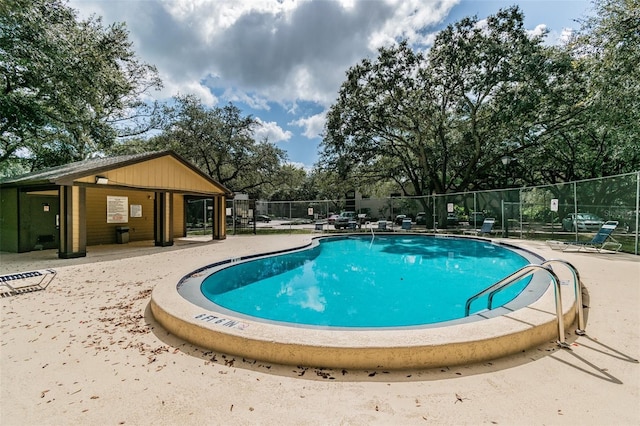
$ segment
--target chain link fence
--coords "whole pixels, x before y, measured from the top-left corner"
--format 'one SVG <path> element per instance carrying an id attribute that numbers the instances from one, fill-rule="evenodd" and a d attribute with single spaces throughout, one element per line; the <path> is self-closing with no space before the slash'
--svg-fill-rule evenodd
<path id="1" fill-rule="evenodd" d="M 507 238 L 566 241 L 589 241 L 605 221 L 618 221 L 613 237 L 623 244 L 622 251 L 639 254 L 639 232 L 640 172 L 616 176 L 551 185 L 496 190 L 445 194 L 417 197 L 392 196 L 385 198 L 365 198 L 357 194 L 352 198 L 339 200 L 267 201 L 237 199 L 227 201 L 227 219 L 228 233 L 257 232 L 308 231 L 337 232 L 331 223 L 335 215 L 343 211 L 352 211 L 363 217 L 358 229 L 377 228 L 376 223 L 382 220 L 387 221 L 389 230 L 408 229 L 415 231 L 461 234 L 478 229 L 487 217 L 496 220 L 491 235 Z M 203 217 L 203 212 L 194 215 Z"/>

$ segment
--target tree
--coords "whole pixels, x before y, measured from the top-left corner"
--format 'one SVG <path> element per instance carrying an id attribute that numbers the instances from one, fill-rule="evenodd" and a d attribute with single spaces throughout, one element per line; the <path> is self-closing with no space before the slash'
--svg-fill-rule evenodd
<path id="1" fill-rule="evenodd" d="M 100 18 L 93 17 L 83 21 L 78 20 L 75 12 L 59 0 L 7 0 L 0 5 L 0 166 L 7 168 L 9 162 L 23 162 L 31 169 L 57 165 L 86 158 L 110 146 L 118 136 L 129 136 L 147 130 L 153 107 L 142 102 L 142 94 L 162 86 L 155 68 L 138 60 L 135 56 L 124 24 L 103 25 Z"/>
<path id="2" fill-rule="evenodd" d="M 476 18 L 466 18 L 440 32 L 426 55 L 414 51 L 405 41 L 395 46 L 380 49 L 377 61 L 364 60 L 348 71 L 337 101 L 329 110 L 322 148 L 322 159 L 341 175 L 354 175 L 361 181 L 385 179 L 394 180 L 406 195 L 425 195 L 492 187 L 503 180 L 504 174 L 501 158 L 506 155 L 512 156 L 537 145 L 537 130 L 547 113 L 540 110 L 539 105 L 548 89 L 549 73 L 555 69 L 541 43 L 542 36 L 529 37 L 523 26 L 523 15 L 516 6 L 501 11 L 481 22 Z"/>
<path id="3" fill-rule="evenodd" d="M 588 125 L 584 127 L 585 141 L 601 153 L 599 157 L 586 164 L 583 173 L 576 178 L 587 178 L 636 171 L 640 166 L 640 77 L 640 4 L 637 0 L 594 0 L 594 12 L 591 17 L 583 21 L 581 29 L 568 46 L 585 69 L 587 94 L 584 100 L 587 109 Z"/>
<path id="4" fill-rule="evenodd" d="M 330 168 L 324 168 L 317 164 L 309 174 L 308 179 L 310 185 L 314 188 L 315 192 L 314 199 L 336 201 L 337 204 L 331 204 L 331 209 L 335 211 L 342 209 L 344 207 L 342 203 L 347 192 L 352 191 L 356 188 L 355 182 L 351 179 L 341 176 Z"/>
<path id="5" fill-rule="evenodd" d="M 253 139 L 253 131 L 258 123 L 252 116 L 242 116 L 241 111 L 235 106 L 230 104 L 223 107 L 207 108 L 193 95 L 174 97 L 175 105 L 166 108 L 166 125 L 162 133 L 145 144 L 150 149 L 172 149 L 193 163 L 209 176 L 236 192 L 248 192 L 252 198 L 261 198 L 267 196 L 278 184 L 281 164 L 286 158 L 286 152 L 265 140 L 257 142 Z M 140 150 L 139 142 L 133 149 Z"/>
<path id="6" fill-rule="evenodd" d="M 317 192 L 317 188 L 310 184 L 310 180 L 307 175 L 304 169 L 291 164 L 283 164 L 275 177 L 274 182 L 277 182 L 274 189 L 268 197 L 271 201 L 309 200 L 316 200 Z"/>
<path id="7" fill-rule="evenodd" d="M 519 170 L 530 175 L 529 183 L 554 183 L 620 174 L 636 171 L 640 166 L 640 145 L 637 141 L 640 137 L 640 72 L 636 64 L 640 61 L 640 4 L 636 1 L 612 0 L 599 0 L 594 3 L 595 9 L 591 17 L 583 21 L 582 27 L 566 45 L 549 51 L 556 57 L 556 64 L 562 63 L 566 71 L 554 81 L 548 103 L 559 106 L 553 111 L 561 125 L 545 127 L 538 137 L 541 142 L 536 150 L 525 153 L 524 159 L 528 169 Z M 559 111 L 572 111 L 564 116 Z"/>

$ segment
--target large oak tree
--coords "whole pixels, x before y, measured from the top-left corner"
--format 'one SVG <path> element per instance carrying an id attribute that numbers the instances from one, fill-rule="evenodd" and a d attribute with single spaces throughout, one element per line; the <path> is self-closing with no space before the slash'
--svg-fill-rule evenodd
<path id="1" fill-rule="evenodd" d="M 505 155 L 514 156 L 536 142 L 528 137 L 542 117 L 539 106 L 545 92 L 551 65 L 539 37 L 529 36 L 523 25 L 523 16 L 517 7 L 503 10 L 481 22 L 476 18 L 466 18 L 448 27 L 437 35 L 433 47 L 425 54 L 415 51 L 405 42 L 380 50 L 376 61 L 366 59 L 349 70 L 336 102 L 329 111 L 323 148 L 323 160 L 340 172 L 356 173 L 363 180 L 394 179 L 407 195 L 421 195 L 483 188 L 505 177 L 501 159 Z"/>
<path id="2" fill-rule="evenodd" d="M 172 105 L 165 108 L 164 117 L 165 126 L 161 134 L 148 141 L 124 145 L 119 152 L 172 149 L 190 161 L 211 177 L 236 192 L 247 192 L 254 198 L 266 197 L 276 188 L 283 178 L 282 164 L 286 159 L 286 152 L 266 140 L 255 141 L 254 132 L 259 123 L 254 117 L 243 115 L 238 107 L 232 104 L 221 107 L 207 107 L 194 95 L 176 96 Z"/>
<path id="3" fill-rule="evenodd" d="M 393 181 L 407 196 L 504 187 L 510 174 L 509 185 L 552 183 L 635 171 L 640 164 L 639 125 L 640 98 L 639 57 L 640 21 L 637 0 L 597 0 L 595 15 L 586 21 L 581 31 L 568 45 L 550 47 L 543 44 L 544 33 L 533 37 L 523 27 L 523 16 L 517 6 L 502 10 L 482 21 L 475 17 L 463 19 L 438 33 L 432 47 L 426 52 L 417 51 L 405 42 L 381 49 L 376 60 L 365 59 L 348 71 L 337 100 L 329 111 L 322 148 L 322 165 L 343 176 L 357 179 L 360 186 L 382 180 Z M 518 160 L 505 169 L 501 160 L 505 157 Z"/>
<path id="4" fill-rule="evenodd" d="M 143 132 L 149 127 L 148 115 L 152 107 L 142 102 L 145 92 L 162 86 L 155 67 L 142 62 L 136 58 L 124 24 L 103 25 L 100 18 L 78 19 L 75 12 L 59 0 L 5 0 L 0 5 L 0 174 L 19 164 L 25 169 L 36 169 L 84 159 L 110 146 L 118 137 Z"/>

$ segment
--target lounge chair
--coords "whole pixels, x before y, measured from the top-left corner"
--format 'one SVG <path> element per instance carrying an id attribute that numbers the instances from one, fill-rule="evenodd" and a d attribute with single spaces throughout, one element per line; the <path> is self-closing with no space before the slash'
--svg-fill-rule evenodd
<path id="1" fill-rule="evenodd" d="M 472 230 L 466 230 L 465 229 L 464 234 L 469 234 L 478 235 L 491 234 L 492 232 L 493 227 L 495 223 L 495 218 L 485 218 L 482 225 L 480 229 Z"/>
<path id="2" fill-rule="evenodd" d="M 36 291 L 43 290 L 53 281 L 57 273 L 54 269 L 50 269 L 33 271 L 0 275 L 0 294 L 4 297 Z"/>
<path id="3" fill-rule="evenodd" d="M 618 221 L 606 221 L 593 238 L 589 241 L 560 241 L 550 240 L 546 243 L 553 249 L 560 248 L 564 251 L 577 248 L 577 251 L 580 251 L 590 249 L 600 252 L 603 250 L 610 250 L 616 252 L 618 252 L 622 246 L 622 244 L 614 239 L 612 235 L 618 224 Z"/>

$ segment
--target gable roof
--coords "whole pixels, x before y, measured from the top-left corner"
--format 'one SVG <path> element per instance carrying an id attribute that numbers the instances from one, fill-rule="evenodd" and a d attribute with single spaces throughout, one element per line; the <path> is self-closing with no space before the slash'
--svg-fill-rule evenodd
<path id="1" fill-rule="evenodd" d="M 120 156 L 90 159 L 67 164 L 0 180 L 0 186 L 53 185 L 70 185 L 75 180 L 87 176 L 104 173 L 111 170 L 167 156 L 173 157 L 187 167 L 192 171 L 219 188 L 229 196 L 233 195 L 232 191 L 207 175 L 195 166 L 173 151 L 168 151 L 150 152 Z"/>

